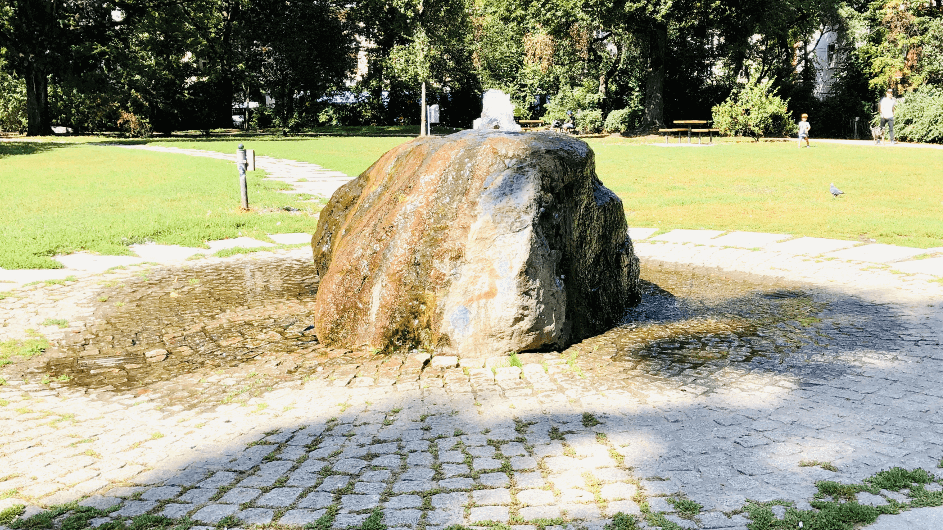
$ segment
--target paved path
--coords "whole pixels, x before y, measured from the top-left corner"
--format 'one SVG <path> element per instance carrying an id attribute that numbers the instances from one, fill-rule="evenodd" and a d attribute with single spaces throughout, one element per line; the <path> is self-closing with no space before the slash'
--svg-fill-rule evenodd
<path id="1" fill-rule="evenodd" d="M 147 513 L 183 517 L 211 527 L 230 514 L 249 524 L 274 522 L 299 526 L 333 514 L 334 528 L 358 527 L 375 508 L 382 508 L 388 527 L 438 529 L 448 525 L 495 521 L 532 529 L 534 519 L 599 529 L 615 513 L 661 512 L 667 520 L 688 528 L 745 528 L 744 502 L 782 500 L 808 510 L 817 479 L 856 483 L 890 466 L 921 467 L 939 476 L 943 447 L 943 286 L 934 271 L 895 272 L 914 259 L 907 249 L 882 248 L 879 255 L 843 254 L 845 242 L 818 240 L 792 244 L 775 235 L 675 231 L 655 237 L 633 229 L 637 251 L 647 269 L 680 265 L 721 275 L 749 273 L 773 282 L 792 282 L 822 309 L 820 321 L 782 323 L 801 337 L 789 359 L 760 358 L 690 363 L 612 358 L 621 345 L 608 333 L 561 352 L 521 355 L 521 367 L 507 366 L 507 358 L 465 360 L 414 353 L 385 357 L 313 346 L 289 355 L 264 355 L 233 367 L 206 368 L 130 390 L 102 388 L 87 390 L 44 377 L 42 365 L 21 374 L 14 365 L 0 368 L 0 433 L 0 511 L 15 504 L 29 505 L 27 516 L 45 506 L 80 500 L 83 505 L 119 508 L 92 521 L 95 525 Z M 91 352 L 96 332 L 116 310 L 106 295 L 147 280 L 156 297 L 182 292 L 177 277 L 226 266 L 245 272 L 246 282 L 262 288 L 273 280 L 251 279 L 251 270 L 283 268 L 310 258 L 307 248 L 159 266 L 145 265 L 84 275 L 68 282 L 22 286 L 0 300 L 0 329 L 6 338 L 27 338 L 31 327 L 55 341 L 71 341 Z M 880 519 L 879 528 L 919 527 L 941 517 L 939 508 Z M 861 503 L 879 504 L 908 497 L 885 489 L 878 495 L 858 494 Z M 226 312 L 202 317 L 224 330 L 246 314 Z M 697 517 L 683 517 L 674 501 L 687 498 L 703 505 Z M 148 294 L 130 293 L 128 305 L 145 303 Z M 132 370 L 131 365 L 102 365 L 102 372 Z M 925 490 L 940 492 L 938 477 Z M 831 463 L 836 471 L 805 463 Z M 217 329 L 203 322 L 208 337 Z M 260 313 L 281 309 L 261 306 Z"/>
<path id="2" fill-rule="evenodd" d="M 326 169 L 316 164 L 285 159 L 281 159 L 265 156 L 256 156 L 256 168 L 266 171 L 266 179 L 280 181 L 292 186 L 294 188 L 285 193 L 314 195 L 323 198 L 329 198 L 336 189 L 353 178 L 341 172 Z M 211 151 L 160 146 L 156 145 L 137 145 L 113 144 L 108 147 L 117 147 L 202 157 L 212 158 L 229 161 L 235 165 L 235 154 L 227 154 Z"/>

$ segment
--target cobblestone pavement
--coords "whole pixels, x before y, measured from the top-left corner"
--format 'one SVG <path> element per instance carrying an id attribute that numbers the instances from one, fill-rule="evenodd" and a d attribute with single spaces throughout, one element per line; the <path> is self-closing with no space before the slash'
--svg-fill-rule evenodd
<path id="1" fill-rule="evenodd" d="M 414 353 L 389 357 L 310 346 L 267 355 L 264 341 L 255 345 L 262 354 L 243 362 L 204 366 L 159 380 L 86 387 L 45 377 L 48 365 L 34 365 L 24 374 L 5 366 L 6 385 L 0 387 L 0 493 L 0 509 L 22 503 L 34 510 L 75 500 L 94 507 L 120 506 L 94 524 L 146 513 L 189 518 L 210 526 L 231 515 L 246 523 L 307 524 L 335 509 L 334 527 L 359 526 L 375 508 L 382 508 L 388 527 L 431 528 L 488 521 L 527 525 L 532 520 L 600 527 L 616 512 L 637 513 L 645 506 L 683 527 L 744 528 L 748 521 L 739 510 L 747 500 L 786 500 L 807 508 L 818 480 L 857 481 L 891 465 L 935 471 L 943 455 L 943 400 L 941 284 L 878 269 L 771 253 L 685 244 L 639 242 L 637 247 L 649 276 L 664 280 L 648 284 L 650 299 L 704 277 L 720 284 L 740 271 L 766 274 L 755 278 L 774 287 L 767 297 L 800 297 L 811 312 L 749 336 L 695 329 L 704 318 L 643 305 L 646 321 L 663 324 L 673 319 L 692 328 L 679 341 L 700 340 L 701 361 L 669 355 L 678 336 L 649 337 L 641 345 L 622 329 L 590 339 L 563 352 L 520 354 L 520 366 L 510 366 L 507 357 L 468 360 Z M 0 301 L 4 335 L 24 337 L 30 326 L 54 340 L 63 356 L 77 336 L 102 337 L 96 330 L 116 309 L 107 296 L 147 310 L 145 291 L 120 291 L 127 285 L 164 285 L 154 296 L 187 296 L 177 277 L 216 266 L 286 271 L 308 257 L 306 249 L 224 259 L 212 258 L 178 268 L 141 266 L 59 284 L 30 286 Z M 264 313 L 282 308 L 270 318 L 303 344 L 306 328 L 284 320 L 305 307 L 281 307 L 246 295 L 245 307 Z M 222 349 L 228 324 L 205 320 L 253 320 L 239 309 L 195 320 Z M 671 283 L 654 272 L 679 264 L 706 266 Z M 789 356 L 737 355 L 765 342 L 791 348 Z M 704 505 L 697 518 L 681 518 L 672 502 L 683 497 Z M 156 339 L 145 332 L 126 348 L 147 350 Z M 247 293 L 272 279 L 246 275 Z M 133 367 L 102 364 L 98 370 L 133 373 Z M 799 464 L 812 461 L 832 463 L 837 471 Z M 49 318 L 67 320 L 67 328 L 41 324 Z M 159 356 L 178 356 L 170 345 Z"/>

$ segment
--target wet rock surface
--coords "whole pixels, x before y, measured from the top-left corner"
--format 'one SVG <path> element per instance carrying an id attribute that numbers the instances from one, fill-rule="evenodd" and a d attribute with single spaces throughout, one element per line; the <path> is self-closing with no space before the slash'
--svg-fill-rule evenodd
<path id="1" fill-rule="evenodd" d="M 431 528 L 493 520 L 525 525 L 547 516 L 588 529 L 602 526 L 617 512 L 638 513 L 642 502 L 679 524 L 702 528 L 744 528 L 749 520 L 736 513 L 746 501 L 782 499 L 807 509 L 817 480 L 856 481 L 891 466 L 920 467 L 939 475 L 943 376 L 939 301 L 931 287 L 922 298 L 891 285 L 874 292 L 643 259 L 644 302 L 632 311 L 636 320 L 558 352 L 495 357 L 480 362 L 411 352 L 381 357 L 368 350 L 334 350 L 317 343 L 294 317 L 308 310 L 313 282 L 304 251 L 261 256 L 214 259 L 183 268 L 136 268 L 60 285 L 38 285 L 0 301 L 5 337 L 24 337 L 29 326 L 51 336 L 60 353 L 33 358 L 30 372 L 21 361 L 0 368 L 6 383 L 0 387 L 0 478 L 0 510 L 17 502 L 40 507 L 84 498 L 83 504 L 120 507 L 97 522 L 123 520 L 141 513 L 186 517 L 210 526 L 230 514 L 248 523 L 308 524 L 336 508 L 335 528 L 358 527 L 377 506 L 390 527 Z M 117 367 L 127 377 L 120 389 L 112 373 L 85 374 L 77 363 L 83 357 L 122 357 L 105 348 L 130 349 L 142 367 Z M 185 299 L 178 311 L 192 316 L 184 332 L 209 336 L 183 357 L 174 331 L 160 334 L 156 321 L 172 329 L 179 320 L 172 307 L 149 301 Z M 243 341 L 269 341 L 260 355 L 227 343 L 221 330 L 238 330 Z M 678 496 L 703 504 L 700 515 L 686 520 L 670 500 Z M 275 286 L 266 270 L 293 271 Z M 68 327 L 40 326 L 46 319 L 66 317 Z M 137 329 L 159 334 L 129 345 Z M 837 471 L 801 464 L 805 461 L 829 462 Z M 70 368 L 54 374 L 46 371 L 52 360 Z M 291 304 L 292 315 L 264 317 Z M 723 252 L 712 251 L 701 260 L 716 263 Z M 730 265 L 743 261 L 731 252 Z"/>
<path id="2" fill-rule="evenodd" d="M 312 244 L 315 268 L 320 280 L 313 323 L 322 342 L 347 348 L 365 344 L 385 351 L 415 347 L 466 358 L 485 358 L 496 353 L 556 349 L 604 331 L 622 320 L 626 309 L 638 302 L 638 261 L 629 238 L 622 201 L 596 177 L 594 155 L 586 142 L 560 134 L 466 131 L 448 136 L 417 139 L 391 150 L 358 178 L 337 190 L 322 213 Z"/>

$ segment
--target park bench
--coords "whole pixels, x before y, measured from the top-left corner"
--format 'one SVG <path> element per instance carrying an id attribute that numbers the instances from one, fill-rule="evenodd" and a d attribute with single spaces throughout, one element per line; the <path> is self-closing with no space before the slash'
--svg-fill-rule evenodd
<path id="1" fill-rule="evenodd" d="M 527 129 L 538 129 L 544 126 L 544 120 L 518 120 L 518 122 L 522 128 Z"/>
<path id="2" fill-rule="evenodd" d="M 698 137 L 699 145 L 701 142 L 701 134 L 705 132 L 709 134 L 709 143 L 712 143 L 712 137 L 714 133 L 719 133 L 719 129 L 713 128 L 704 128 L 702 129 L 691 129 L 691 133 L 698 133 Z"/>
<path id="3" fill-rule="evenodd" d="M 666 128 L 664 129 L 658 129 L 659 133 L 664 134 L 666 139 L 666 143 L 668 143 L 669 137 L 670 134 L 677 133 L 678 137 L 679 143 L 681 143 L 682 133 L 687 133 L 689 128 Z"/>

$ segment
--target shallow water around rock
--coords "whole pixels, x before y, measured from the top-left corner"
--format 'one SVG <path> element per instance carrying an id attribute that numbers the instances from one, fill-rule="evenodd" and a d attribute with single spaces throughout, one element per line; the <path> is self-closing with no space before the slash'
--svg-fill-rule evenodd
<path id="1" fill-rule="evenodd" d="M 122 390 L 132 389 L 203 369 L 236 367 L 260 358 L 291 363 L 291 359 L 312 352 L 318 343 L 312 331 L 310 309 L 316 290 L 315 276 L 309 262 L 300 260 L 260 260 L 202 266 L 185 269 L 168 268 L 154 269 L 127 283 L 101 292 L 98 299 L 107 299 L 95 313 L 96 321 L 81 335 L 58 345 L 64 355 L 47 363 L 51 378 L 68 378 L 69 385 Z"/>
<path id="2" fill-rule="evenodd" d="M 157 392 L 179 402 L 235 399 L 255 395 L 276 382 L 311 377 L 340 377 L 338 385 L 362 376 L 362 368 L 385 369 L 393 382 L 405 378 L 418 379 L 423 367 L 409 367 L 404 356 L 380 356 L 370 351 L 333 350 L 319 345 L 311 327 L 316 278 L 308 261 L 299 259 L 262 259 L 178 268 L 155 268 L 101 292 L 94 322 L 82 333 L 60 342 L 41 371 L 55 386 L 111 391 Z M 626 324 L 569 348 L 560 357 L 588 361 L 585 371 L 607 374 L 628 384 L 633 377 L 677 378 L 679 384 L 702 383 L 734 365 L 776 371 L 802 369 L 803 364 L 842 344 L 834 332 L 848 325 L 848 311 L 831 311 L 834 302 L 806 287 L 759 277 L 669 264 L 645 263 L 642 270 L 644 302 L 629 312 Z M 381 385 L 380 376 L 370 375 Z"/>

